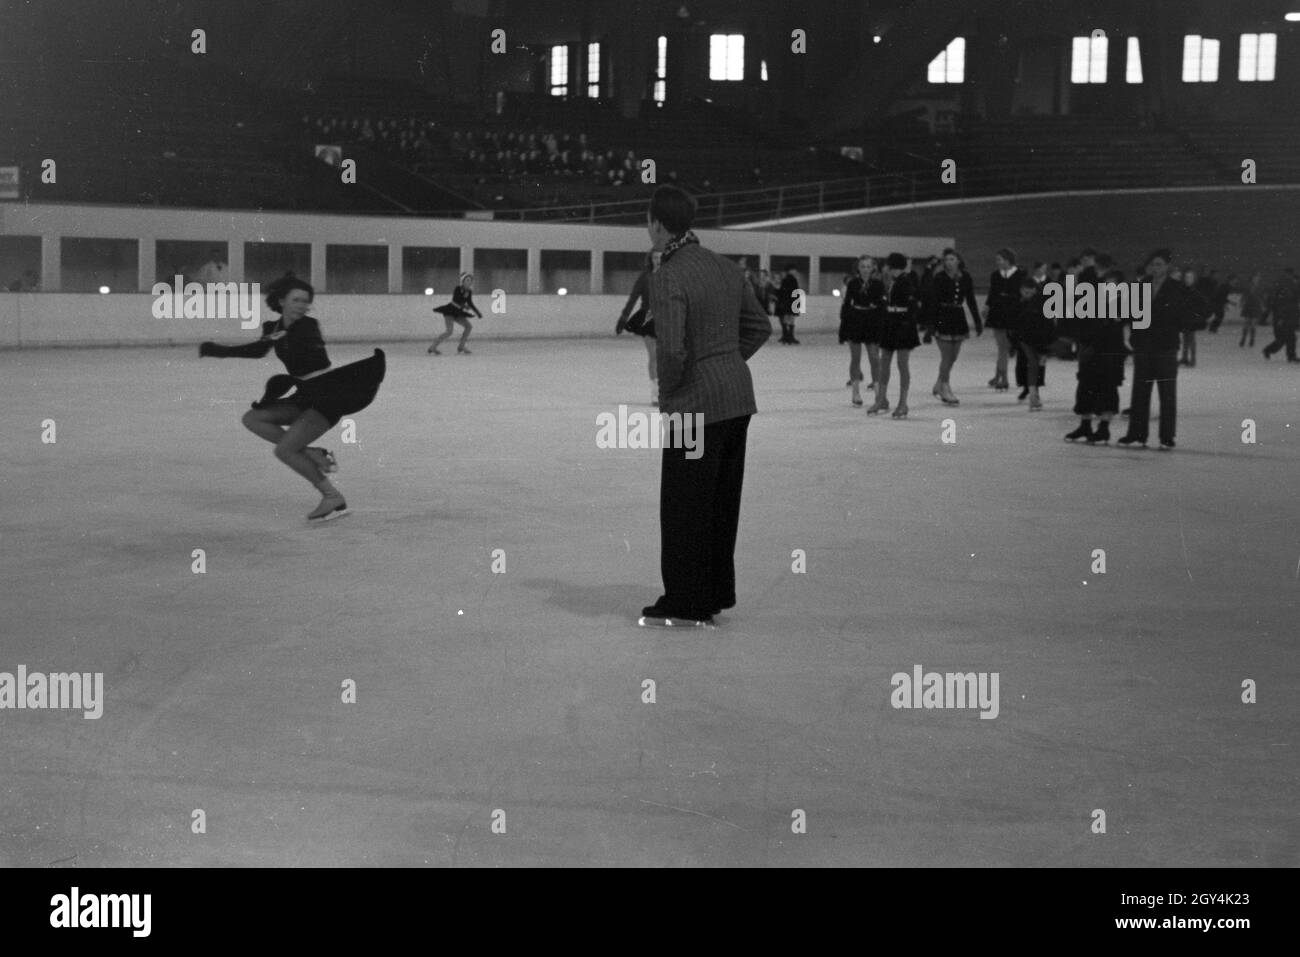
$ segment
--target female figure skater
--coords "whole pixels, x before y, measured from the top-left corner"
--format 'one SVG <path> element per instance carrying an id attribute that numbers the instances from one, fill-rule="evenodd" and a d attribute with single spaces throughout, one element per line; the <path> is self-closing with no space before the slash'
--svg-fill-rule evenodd
<path id="1" fill-rule="evenodd" d="M 1124 342 L 1123 319 L 1116 317 L 1117 303 L 1113 301 L 1107 304 L 1106 312 L 1109 317 L 1077 320 L 1076 326 L 1078 354 L 1078 381 L 1074 411 L 1081 419 L 1079 426 L 1065 436 L 1067 441 L 1085 440 L 1090 444 L 1110 442 L 1110 422 L 1119 410 L 1120 400 L 1119 390 L 1124 380 L 1124 368 L 1128 350 Z M 1111 269 L 1100 281 L 1107 283 L 1124 283 L 1123 272 Z"/>
<path id="2" fill-rule="evenodd" d="M 638 277 L 616 325 L 616 335 L 628 330 L 641 338 L 647 351 L 650 383 L 651 406 L 658 406 L 658 392 L 656 342 L 653 320 L 648 314 L 649 299 L 648 294 L 650 277 L 660 264 L 662 253 L 656 249 L 649 254 L 645 268 Z M 642 307 L 633 311 L 639 299 Z"/>
<path id="3" fill-rule="evenodd" d="M 888 256 L 884 273 L 885 311 L 880 336 L 880 361 L 875 401 L 867 411 L 868 416 L 889 410 L 887 394 L 893 356 L 897 353 L 900 385 L 899 402 L 891 417 L 898 419 L 906 418 L 908 413 L 907 398 L 910 385 L 910 350 L 920 345 L 917 327 L 919 293 L 916 283 L 909 272 L 907 259 L 896 251 Z"/>
<path id="4" fill-rule="evenodd" d="M 1016 266 L 1016 255 L 1008 248 L 1002 248 L 995 255 L 996 269 L 990 274 L 989 289 L 983 314 L 986 327 L 993 330 L 997 346 L 997 356 L 994 377 L 988 382 L 989 386 L 999 391 L 1006 391 L 1009 387 L 1007 372 L 1010 347 L 1007 329 L 1016 320 L 1021 300 L 1020 283 L 1026 273 Z"/>
<path id="5" fill-rule="evenodd" d="M 794 335 L 796 314 L 795 309 L 797 291 L 800 287 L 799 277 L 794 265 L 786 266 L 785 274 L 780 283 L 776 306 L 776 313 L 782 327 L 782 335 L 778 342 L 786 344 L 800 344 Z"/>
<path id="6" fill-rule="evenodd" d="M 370 358 L 332 369 L 316 318 L 307 315 L 314 298 L 314 288 L 300 279 L 285 277 L 270 285 L 265 302 L 281 318 L 263 324 L 261 339 L 241 346 L 223 346 L 210 342 L 201 343 L 199 356 L 261 358 L 273 349 L 289 373 L 270 377 L 263 395 L 241 419 L 246 428 L 275 446 L 274 456 L 321 491 L 321 503 L 307 516 L 310 521 L 326 521 L 347 514 L 347 503 L 325 474 L 337 470 L 331 452 L 308 445 L 333 427 L 342 417 L 359 411 L 371 404 L 385 375 L 385 353 L 377 348 Z"/>
<path id="7" fill-rule="evenodd" d="M 970 334 L 964 310 L 969 307 L 978 335 L 982 334 L 983 327 L 974 296 L 972 279 L 954 249 L 944 249 L 942 270 L 935 276 L 932 286 L 932 321 L 934 325 L 934 338 L 938 340 L 941 358 L 939 374 L 932 393 L 947 405 L 954 406 L 960 404 L 950 387 L 950 374 L 960 352 L 961 344 Z"/>
<path id="8" fill-rule="evenodd" d="M 1252 275 L 1248 286 L 1241 292 L 1240 303 L 1240 313 L 1243 324 L 1239 348 L 1245 348 L 1249 337 L 1249 346 L 1254 349 L 1256 325 L 1263 314 L 1264 294 L 1262 273 L 1257 272 Z"/>
<path id="9" fill-rule="evenodd" d="M 1213 311 L 1213 306 L 1205 297 L 1201 290 L 1197 271 L 1190 267 L 1183 272 L 1182 279 L 1186 291 L 1188 303 L 1193 312 L 1193 320 L 1181 331 L 1181 355 L 1177 364 L 1191 368 L 1196 366 L 1197 349 L 1196 332 L 1205 330 L 1209 323 L 1209 317 Z"/>
<path id="10" fill-rule="evenodd" d="M 1024 357 L 1026 365 L 1026 387 L 1030 399 L 1029 408 L 1031 412 L 1041 411 L 1043 407 L 1038 390 L 1041 381 L 1040 370 L 1056 339 L 1055 322 L 1044 314 L 1044 304 L 1039 285 L 1033 276 L 1021 273 L 1018 291 L 1017 311 L 1006 329 L 1011 347 Z"/>
<path id="11" fill-rule="evenodd" d="M 849 278 L 841 311 L 841 320 L 839 330 L 839 342 L 850 344 L 850 379 L 848 383 L 852 390 L 851 402 L 855 406 L 862 406 L 860 384 L 863 379 L 861 364 L 862 348 L 866 347 L 872 380 L 866 388 L 876 390 L 879 374 L 879 344 L 885 316 L 885 286 L 879 275 L 876 263 L 871 257 L 863 256 L 857 262 L 857 275 Z"/>
<path id="12" fill-rule="evenodd" d="M 433 311 L 445 315 L 445 332 L 437 337 L 426 351 L 431 354 L 442 355 L 437 347 L 454 333 L 454 324 L 459 323 L 464 327 L 457 350 L 458 354 L 471 355 L 471 351 L 465 346 L 473 327 L 467 318 L 472 315 L 482 319 L 482 315 L 473 302 L 472 295 L 474 281 L 471 273 L 461 273 L 459 284 L 454 289 L 451 302 L 434 308 Z"/>

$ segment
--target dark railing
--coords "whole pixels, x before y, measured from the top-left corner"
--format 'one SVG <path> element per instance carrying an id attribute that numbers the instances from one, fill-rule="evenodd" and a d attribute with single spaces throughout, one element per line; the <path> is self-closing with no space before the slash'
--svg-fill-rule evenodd
<path id="1" fill-rule="evenodd" d="M 1152 175 L 1148 183 L 1135 170 L 1109 170 L 1072 166 L 1050 171 L 1021 165 L 958 170 L 955 183 L 943 183 L 939 170 L 824 181 L 748 190 L 696 195 L 699 209 L 696 219 L 698 226 L 710 228 L 877 207 L 999 195 L 1017 195 L 1060 191 L 1117 188 L 1157 188 L 1175 185 L 1217 185 L 1213 183 L 1171 183 L 1165 174 Z M 550 221 L 619 224 L 644 222 L 647 205 L 645 199 L 611 202 L 595 202 L 555 207 L 493 211 L 494 219 L 531 222 Z"/>

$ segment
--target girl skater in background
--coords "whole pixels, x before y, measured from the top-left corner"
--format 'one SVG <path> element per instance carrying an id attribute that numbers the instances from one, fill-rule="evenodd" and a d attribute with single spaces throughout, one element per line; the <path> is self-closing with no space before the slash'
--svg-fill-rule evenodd
<path id="1" fill-rule="evenodd" d="M 995 255 L 995 269 L 991 274 L 984 312 L 985 325 L 994 331 L 997 347 L 995 375 L 988 383 L 991 388 L 1005 392 L 1009 387 L 1007 372 L 1010 349 L 1007 329 L 1016 321 L 1021 300 L 1020 283 L 1025 273 L 1016 266 L 1016 256 L 1009 248 L 1002 248 Z"/>
<path id="2" fill-rule="evenodd" d="M 1117 301 L 1107 303 L 1108 318 L 1079 319 L 1075 328 L 1078 348 L 1078 382 L 1074 411 L 1081 419 L 1079 427 L 1065 436 L 1067 441 L 1085 440 L 1090 444 L 1110 442 L 1110 423 L 1120 407 L 1120 388 L 1124 380 L 1124 366 L 1128 351 L 1124 341 L 1123 320 L 1114 318 L 1118 310 Z M 1104 283 L 1124 283 L 1122 271 L 1111 270 L 1102 278 Z"/>
<path id="3" fill-rule="evenodd" d="M 444 333 L 436 338 L 427 350 L 430 354 L 441 355 L 438 346 L 453 335 L 455 323 L 460 323 L 464 328 L 457 350 L 458 354 L 471 355 L 471 351 L 465 346 L 473 327 L 469 320 L 469 316 L 482 317 L 472 298 L 474 280 L 471 273 L 463 273 L 460 277 L 460 281 L 454 290 L 451 302 L 435 308 L 433 311 L 444 315 L 446 328 Z"/>
<path id="4" fill-rule="evenodd" d="M 884 273 L 885 309 L 880 338 L 881 355 L 875 401 L 867 411 L 868 416 L 889 410 L 887 395 L 891 366 L 895 352 L 898 356 L 900 390 L 899 403 L 892 414 L 892 418 L 903 419 L 908 415 L 907 397 L 910 384 L 910 351 L 920 344 L 917 328 L 917 318 L 920 294 L 915 281 L 909 272 L 907 259 L 901 253 L 890 253 Z"/>
<path id="5" fill-rule="evenodd" d="M 331 452 L 308 445 L 333 427 L 342 417 L 362 410 L 372 402 L 385 375 L 385 355 L 379 348 L 367 359 L 332 369 L 316 318 L 307 315 L 315 296 L 312 285 L 288 276 L 271 284 L 266 299 L 267 306 L 281 318 L 263 324 L 261 339 L 241 346 L 221 346 L 209 341 L 200 345 L 200 356 L 261 358 L 273 349 L 289 373 L 270 377 L 263 395 L 241 419 L 246 428 L 275 446 L 274 456 L 313 485 L 322 495 L 321 502 L 307 517 L 311 522 L 331 520 L 347 513 L 347 503 L 326 475 L 338 470 Z"/>
<path id="6" fill-rule="evenodd" d="M 656 250 L 651 252 L 647 259 L 646 267 L 638 277 L 616 325 L 616 335 L 629 331 L 642 338 L 648 355 L 648 367 L 650 382 L 651 405 L 658 406 L 657 359 L 653 319 L 648 316 L 648 292 L 650 276 L 658 268 L 662 253 Z M 633 311 L 638 301 L 642 303 L 641 307 Z"/>
<path id="7" fill-rule="evenodd" d="M 978 335 L 982 335 L 983 327 L 974 295 L 972 279 L 954 249 L 944 249 L 942 270 L 935 276 L 932 286 L 932 319 L 934 326 L 934 337 L 938 342 L 941 358 L 939 374 L 932 393 L 947 405 L 954 406 L 960 404 L 950 387 L 950 374 L 960 352 L 962 342 L 971 336 L 964 309 L 969 308 Z"/>
<path id="8" fill-rule="evenodd" d="M 779 342 L 786 344 L 801 344 L 795 337 L 795 307 L 796 293 L 800 286 L 800 281 L 795 266 L 786 266 L 785 274 L 780 283 L 776 307 L 776 312 L 782 327 L 782 335 Z"/>
<path id="9" fill-rule="evenodd" d="M 1042 405 L 1038 390 L 1040 381 L 1040 369 L 1056 339 L 1055 322 L 1044 314 L 1043 300 L 1038 283 L 1032 276 L 1022 273 L 1019 281 L 1017 310 L 1007 329 L 1010 345 L 1024 357 L 1026 365 L 1026 387 L 1030 401 L 1029 408 L 1030 412 L 1042 411 Z"/>
<path id="10" fill-rule="evenodd" d="M 839 342 L 850 344 L 850 379 L 848 383 L 852 390 L 851 402 L 855 406 L 862 406 L 860 384 L 863 379 L 861 364 L 862 348 L 866 347 L 872 382 L 866 388 L 873 390 L 878 386 L 880 356 L 879 351 L 880 338 L 885 316 L 885 287 L 880 277 L 875 260 L 864 255 L 857 262 L 857 275 L 849 278 L 841 311 Z"/>
<path id="11" fill-rule="evenodd" d="M 1249 346 L 1254 349 L 1255 343 L 1255 332 L 1256 326 L 1263 313 L 1264 293 L 1261 273 L 1257 272 L 1252 275 L 1248 286 L 1241 292 L 1240 309 L 1240 314 L 1243 320 L 1243 325 L 1239 348 L 1245 347 L 1249 337 Z"/>

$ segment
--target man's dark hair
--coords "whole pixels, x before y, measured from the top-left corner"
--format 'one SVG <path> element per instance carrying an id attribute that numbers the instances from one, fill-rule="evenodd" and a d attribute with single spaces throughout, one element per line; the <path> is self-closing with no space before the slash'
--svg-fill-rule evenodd
<path id="1" fill-rule="evenodd" d="M 1090 257 L 1095 258 L 1097 255 L 1097 251 L 1091 247 L 1085 247 L 1080 254 L 1080 259 Z"/>
<path id="2" fill-rule="evenodd" d="M 887 268 L 899 270 L 907 270 L 908 266 L 908 260 L 900 253 L 895 252 L 888 255 L 886 262 Z"/>
<path id="3" fill-rule="evenodd" d="M 1157 258 L 1161 258 L 1167 263 L 1172 263 L 1172 253 L 1170 249 L 1161 247 L 1151 252 L 1146 259 L 1143 266 L 1149 266 L 1152 261 Z"/>
<path id="4" fill-rule="evenodd" d="M 673 236 L 681 235 L 691 228 L 697 211 L 697 204 L 693 197 L 680 188 L 669 185 L 664 185 L 656 189 L 651 199 L 649 213 L 651 221 L 657 221 Z"/>

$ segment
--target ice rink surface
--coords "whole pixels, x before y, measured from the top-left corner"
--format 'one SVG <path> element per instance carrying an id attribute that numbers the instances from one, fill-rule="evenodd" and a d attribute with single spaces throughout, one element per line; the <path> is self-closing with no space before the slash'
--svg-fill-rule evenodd
<path id="1" fill-rule="evenodd" d="M 929 397 L 939 356 L 932 346 L 916 350 L 910 420 L 871 419 L 848 403 L 846 349 L 825 336 L 766 346 L 752 362 L 761 413 L 752 422 L 737 561 L 739 605 L 711 632 L 637 629 L 638 610 L 658 597 L 658 451 L 597 449 L 595 417 L 624 403 L 648 412 L 644 350 L 637 341 L 476 341 L 474 356 L 426 357 L 423 343 L 388 343 L 389 375 L 374 405 L 357 415 L 355 445 L 329 434 L 353 515 L 319 528 L 304 522 L 319 496 L 237 422 L 278 362 L 198 359 L 192 348 L 1 352 L 0 670 L 104 672 L 105 712 L 0 710 L 0 865 L 746 865 L 1300 865 L 1296 729 L 1300 722 L 1300 367 L 1237 348 L 1235 328 L 1202 337 L 1199 367 L 1179 373 L 1179 448 L 1172 453 L 1068 445 L 1075 367 L 1053 361 L 1040 415 L 984 386 L 993 371 L 991 338 L 970 344 L 955 369 L 956 410 Z M 987 721 L 974 709 L 894 709 L 892 674 L 925 671 L 999 674 L 999 715 Z M 331 344 L 336 364 L 369 354 L 364 344 Z M 1105 549 L 1106 574 L 1093 573 L 1094 549 Z M 1257 704 L 1242 703 L 1246 680 L 1257 683 Z M 505 574 L 492 573 L 493 550 L 505 551 Z M 1255 421 L 1257 443 L 1243 443 L 1244 419 Z M 940 442 L 946 417 L 957 441 Z"/>

